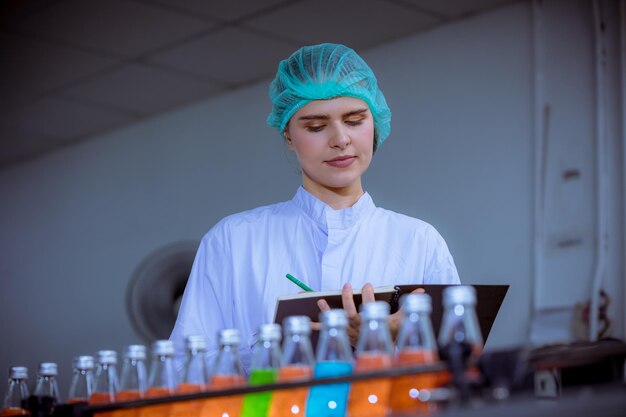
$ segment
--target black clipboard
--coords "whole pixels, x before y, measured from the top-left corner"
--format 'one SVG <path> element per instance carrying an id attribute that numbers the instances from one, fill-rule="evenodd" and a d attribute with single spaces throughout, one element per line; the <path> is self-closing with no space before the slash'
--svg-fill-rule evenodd
<path id="1" fill-rule="evenodd" d="M 487 340 L 498 313 L 508 291 L 510 285 L 471 285 L 475 288 L 477 300 L 476 307 L 476 312 L 483 340 L 486 344 Z M 432 309 L 431 318 L 435 335 L 438 339 L 438 334 L 440 329 L 444 311 L 443 302 L 443 290 L 449 285 L 419 285 L 415 286 L 398 286 L 403 287 L 423 288 L 431 297 L 432 301 Z M 408 293 L 404 289 L 402 293 Z"/>
<path id="2" fill-rule="evenodd" d="M 336 291 L 331 293 L 303 293 L 286 300 L 278 300 L 275 314 L 274 322 L 279 323 L 288 315 L 306 315 L 313 321 L 318 321 L 320 311 L 315 302 L 319 299 L 326 299 L 331 308 L 341 308 L 341 291 Z M 444 310 L 443 303 L 443 290 L 450 285 L 436 284 L 409 284 L 386 287 L 390 289 L 375 294 L 376 299 L 387 301 L 390 305 L 391 313 L 397 311 L 399 301 L 402 295 L 410 293 L 416 289 L 421 288 L 432 298 L 432 309 L 431 318 L 435 337 L 438 337 Z M 484 343 L 488 339 L 491 329 L 508 290 L 510 285 L 488 285 L 478 284 L 470 286 L 475 287 L 477 300 L 476 311 L 480 329 Z M 354 294 L 355 307 L 359 308 L 361 301 L 361 294 Z M 317 340 L 317 332 L 313 332 L 311 340 L 315 350 Z"/>

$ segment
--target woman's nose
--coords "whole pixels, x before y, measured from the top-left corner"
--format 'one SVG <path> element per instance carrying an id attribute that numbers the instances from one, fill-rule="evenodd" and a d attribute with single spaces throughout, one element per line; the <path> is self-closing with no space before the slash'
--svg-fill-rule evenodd
<path id="1" fill-rule="evenodd" d="M 351 140 L 349 135 L 347 131 L 343 125 L 338 125 L 333 129 L 332 136 L 330 140 L 331 147 L 343 149 L 350 144 Z"/>

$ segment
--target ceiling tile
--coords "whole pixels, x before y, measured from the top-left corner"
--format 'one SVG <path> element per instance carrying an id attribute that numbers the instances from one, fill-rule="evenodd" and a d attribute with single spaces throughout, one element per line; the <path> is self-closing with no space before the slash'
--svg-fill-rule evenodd
<path id="1" fill-rule="evenodd" d="M 158 54 L 149 58 L 157 63 L 214 79 L 237 84 L 271 75 L 275 72 L 279 61 L 285 58 L 297 48 L 293 45 L 233 28 L 228 28 L 202 37 L 179 47 Z"/>
<path id="2" fill-rule="evenodd" d="M 0 123 L 12 128 L 26 130 L 45 135 L 67 139 L 72 139 L 92 134 L 131 121 L 132 117 L 121 112 L 90 106 L 59 97 L 48 97 L 26 106 L 15 109 L 9 114 L 3 114 Z"/>
<path id="3" fill-rule="evenodd" d="M 22 18 L 16 18 L 7 26 L 11 30 L 45 37 L 116 55 L 127 56 L 137 56 L 181 40 L 189 36 L 209 29 L 215 26 L 216 22 L 207 19 L 174 12 L 140 2 L 117 0 L 97 1 L 67 0 Z"/>
<path id="4" fill-rule="evenodd" d="M 170 7 L 184 10 L 204 16 L 211 17 L 226 21 L 230 21 L 250 16 L 281 4 L 285 4 L 285 0 L 247 0 L 225 1 L 189 0 L 182 1 L 178 0 L 144 0 L 154 4 L 162 4 Z"/>
<path id="5" fill-rule="evenodd" d="M 0 125 L 0 168 L 16 162 L 36 155 L 44 153 L 58 146 L 60 138 L 16 128 Z"/>
<path id="6" fill-rule="evenodd" d="M 182 76 L 159 68 L 136 64 L 129 64 L 65 91 L 62 95 L 84 100 L 104 104 L 133 112 L 140 115 L 144 115 L 168 109 L 191 101 L 200 99 L 224 90 L 227 86 Z"/>
<path id="7" fill-rule="evenodd" d="M 363 48 L 418 31 L 437 23 L 437 19 L 427 14 L 423 14 L 412 8 L 405 7 L 397 4 L 375 0 L 309 0 L 296 3 L 278 11 L 245 22 L 245 26 L 288 38 L 297 39 L 300 43 L 307 44 L 326 42 L 343 43 L 356 49 Z"/>
<path id="8" fill-rule="evenodd" d="M 136 120 L 136 115 L 146 115 L 196 100 L 227 88 L 274 74 L 278 63 L 301 45 L 328 41 L 345 43 L 357 49 L 368 47 L 425 29 L 450 19 L 511 3 L 516 0 L 246 0 L 223 1 L 203 0 L 113 0 L 102 1 L 73 0 L 0 0 L 0 92 L 0 167 L 31 152 L 37 153 Z M 228 28 L 224 21 L 237 22 Z"/>
<path id="9" fill-rule="evenodd" d="M 0 91 L 3 91 L 4 100 L 9 102 L 9 106 L 19 105 L 27 100 L 52 90 L 59 88 L 113 66 L 116 61 L 100 56 L 87 53 L 83 51 L 43 41 L 34 40 L 21 36 L 0 33 L 0 49 L 2 53 L 2 65 L 0 65 Z"/>
<path id="10" fill-rule="evenodd" d="M 516 0 L 448 0 L 444 1 L 438 0 L 395 0 L 399 3 L 403 3 L 434 12 L 448 18 L 455 18 L 473 12 L 478 12 L 482 10 L 513 2 Z"/>
<path id="11" fill-rule="evenodd" d="M 31 14 L 39 12 L 41 10 L 54 4 L 58 0 L 31 0 L 27 1 L 21 0 L 3 0 L 0 4 L 0 27 L 4 27 L 16 19 L 22 18 Z"/>

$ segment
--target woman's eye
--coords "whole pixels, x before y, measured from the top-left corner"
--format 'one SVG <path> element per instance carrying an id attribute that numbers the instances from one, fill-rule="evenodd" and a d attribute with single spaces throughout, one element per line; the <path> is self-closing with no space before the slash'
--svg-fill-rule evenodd
<path id="1" fill-rule="evenodd" d="M 324 127 L 324 125 L 320 125 L 318 126 L 307 126 L 306 129 L 310 132 L 320 132 Z"/>
<path id="2" fill-rule="evenodd" d="M 346 120 L 345 123 L 351 126 L 356 126 L 361 124 L 362 123 L 362 119 L 358 119 L 360 120 Z"/>

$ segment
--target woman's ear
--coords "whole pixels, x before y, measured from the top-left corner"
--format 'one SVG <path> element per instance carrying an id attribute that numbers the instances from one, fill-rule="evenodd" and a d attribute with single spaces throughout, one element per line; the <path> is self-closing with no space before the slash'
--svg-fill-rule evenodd
<path id="1" fill-rule="evenodd" d="M 283 133 L 283 135 L 290 150 L 291 148 L 292 150 L 292 141 L 287 128 L 286 128 Z"/>

